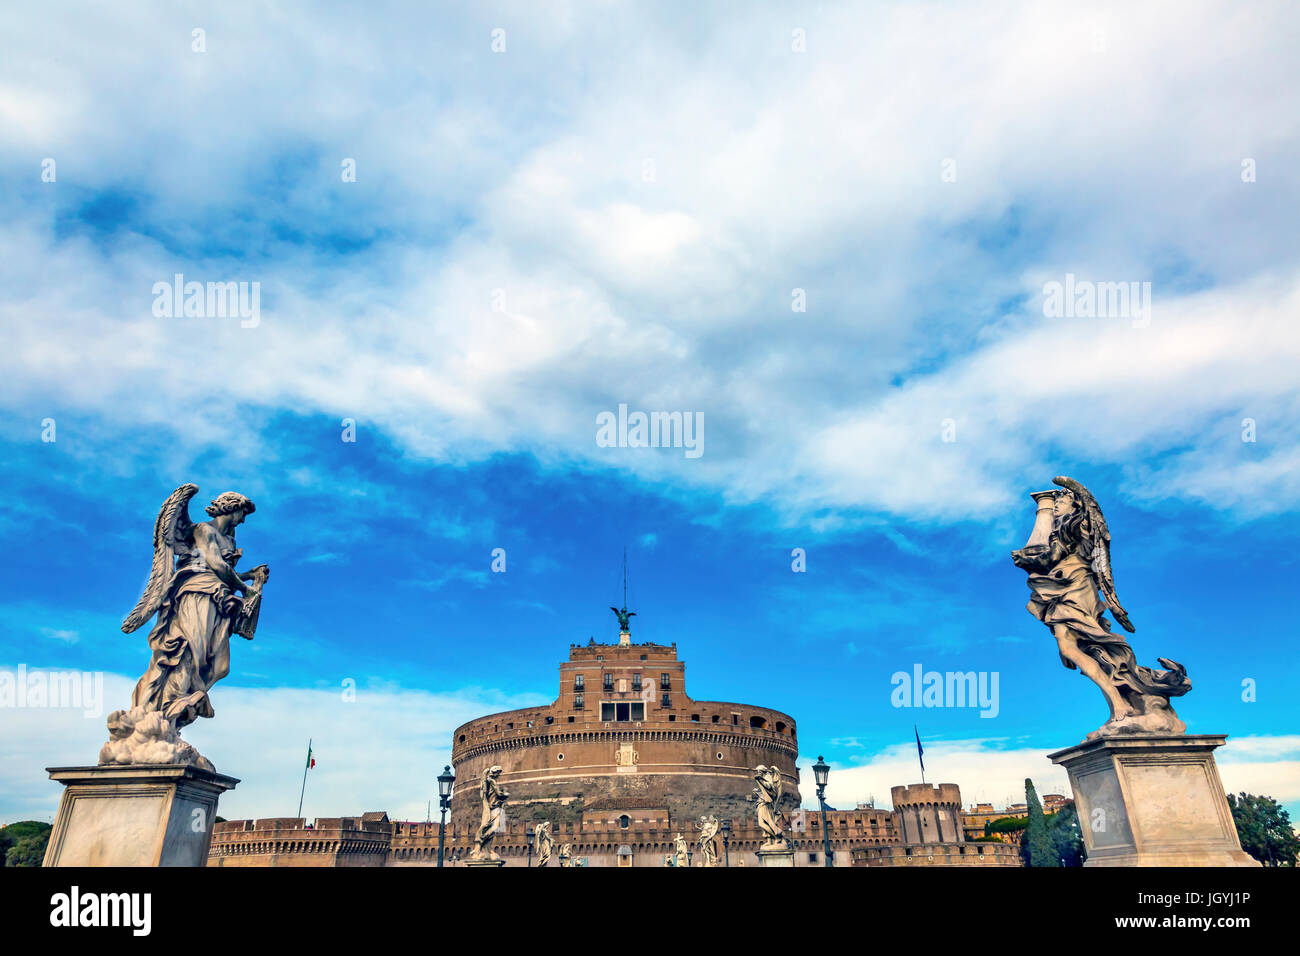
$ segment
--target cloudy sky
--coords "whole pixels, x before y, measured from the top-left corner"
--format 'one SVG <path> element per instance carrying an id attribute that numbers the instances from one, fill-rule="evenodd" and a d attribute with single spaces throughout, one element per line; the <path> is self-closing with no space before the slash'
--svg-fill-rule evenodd
<path id="1" fill-rule="evenodd" d="M 1295 589 L 1300 531 L 1300 241 L 1300 115 L 1294 97 L 1300 14 L 1288 3 L 1004 4 L 789 4 L 373 3 L 363 13 L 290 2 L 0 8 L 0 455 L 0 529 L 9 559 L 0 587 L 0 671 L 63 669 L 103 673 L 103 711 L 123 706 L 148 657 L 143 635 L 118 631 L 148 573 L 151 524 L 164 497 L 181 482 L 250 494 L 259 508 L 239 534 L 246 561 L 273 566 L 257 641 L 235 646 L 233 672 L 212 697 L 218 714 L 185 734 L 241 785 L 221 803 L 227 817 L 294 811 L 307 738 L 318 753 L 303 812 L 327 816 L 376 809 L 421 820 L 457 723 L 486 712 L 552 700 L 569 643 L 615 639 L 623 549 L 628 549 L 636 638 L 678 644 L 695 698 L 756 702 L 797 717 L 805 766 L 823 752 L 833 766 L 830 800 L 844 806 L 914 780 L 913 724 L 926 742 L 928 779 L 959 782 L 966 800 L 1021 800 L 1025 776 L 1054 791 L 1066 780 L 1042 755 L 1078 741 L 1107 716 L 1097 688 L 1060 665 L 1050 634 L 1025 612 L 1025 577 L 1008 559 L 1032 526 L 1030 493 L 1069 473 L 1097 494 L 1111 526 L 1116 579 L 1140 661 L 1181 660 L 1195 688 L 1176 705 L 1192 732 L 1230 734 L 1220 761 L 1225 784 L 1300 805 Z M 52 816 L 60 793 L 41 768 L 91 762 L 104 739 L 103 712 L 0 707 L 0 819 Z M 891 675 L 917 667 L 999 674 L 998 712 L 893 707 Z M 701 452 L 598 444 L 597 416 L 624 406 L 703 420 Z M 257 282 L 256 316 L 160 316 L 154 284 Z M 1054 318 L 1046 290 L 1063 283 L 1138 283 L 1132 310 Z"/>

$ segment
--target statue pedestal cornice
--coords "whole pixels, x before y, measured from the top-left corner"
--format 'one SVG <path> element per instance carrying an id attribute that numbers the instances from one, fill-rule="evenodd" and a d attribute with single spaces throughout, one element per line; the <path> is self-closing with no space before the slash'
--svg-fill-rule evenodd
<path id="1" fill-rule="evenodd" d="M 219 795 L 240 783 L 237 779 L 192 765 L 156 765 L 98 766 L 47 768 L 51 778 L 65 786 L 43 863 L 47 867 L 92 866 L 206 866 Z"/>
<path id="2" fill-rule="evenodd" d="M 1225 743 L 1226 735 L 1175 735 L 1137 735 L 1094 739 L 1047 755 L 1056 764 L 1066 768 L 1074 794 L 1080 827 L 1087 852 L 1086 866 L 1217 866 L 1248 867 L 1261 865 L 1242 850 L 1212 751 Z"/>
<path id="3" fill-rule="evenodd" d="M 790 845 L 785 846 L 761 847 L 756 851 L 760 865 L 764 867 L 794 867 L 794 850 Z"/>

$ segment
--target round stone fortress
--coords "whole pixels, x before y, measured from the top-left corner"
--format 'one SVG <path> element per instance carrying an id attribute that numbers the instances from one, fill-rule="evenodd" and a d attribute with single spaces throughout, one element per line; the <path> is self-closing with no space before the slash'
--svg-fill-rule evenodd
<path id="1" fill-rule="evenodd" d="M 507 812 L 512 822 L 552 821 L 558 827 L 581 823 L 585 812 L 609 811 L 625 826 L 641 816 L 636 810 L 667 809 L 669 827 L 684 827 L 704 813 L 743 820 L 753 814 L 753 767 L 776 766 L 784 777 L 784 808 L 791 813 L 800 803 L 795 720 L 783 713 L 750 704 L 698 701 L 687 695 L 684 663 L 678 660 L 676 645 L 633 644 L 625 633 L 618 644 L 572 645 L 568 661 L 561 664 L 559 693 L 554 704 L 489 715 L 462 725 L 454 732 L 452 758 L 457 781 L 451 807 L 451 822 L 459 832 L 473 832 L 479 821 L 478 783 L 487 767 L 502 766 L 500 784 L 511 794 Z"/>

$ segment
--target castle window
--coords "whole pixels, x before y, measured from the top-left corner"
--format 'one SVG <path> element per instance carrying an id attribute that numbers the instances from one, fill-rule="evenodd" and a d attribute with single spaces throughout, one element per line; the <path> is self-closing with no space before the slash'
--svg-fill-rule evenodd
<path id="1" fill-rule="evenodd" d="M 644 702 L 601 702 L 601 720 L 623 722 L 644 720 Z"/>
<path id="2" fill-rule="evenodd" d="M 557 753 L 557 760 L 559 761 L 563 761 L 564 759 L 564 754 L 562 753 Z"/>
<path id="3" fill-rule="evenodd" d="M 692 714 L 691 718 L 692 722 L 700 722 L 700 714 Z"/>
<path id="4" fill-rule="evenodd" d="M 630 825 L 630 819 L 628 815 L 623 815 L 619 817 L 619 825 L 621 829 L 628 829 Z"/>
<path id="5" fill-rule="evenodd" d="M 669 694 L 663 694 L 661 700 L 661 707 L 666 708 L 671 707 L 671 698 Z"/>
<path id="6" fill-rule="evenodd" d="M 755 715 L 750 717 L 750 724 L 751 728 L 760 729 L 764 729 L 766 726 L 766 722 L 763 717 Z"/>
<path id="7" fill-rule="evenodd" d="M 585 677 L 581 674 L 577 674 L 574 679 L 574 689 L 579 691 L 585 689 Z"/>
<path id="8" fill-rule="evenodd" d="M 784 733 L 786 728 L 784 722 L 778 721 L 775 726 L 776 731 L 780 733 Z"/>
<path id="9" fill-rule="evenodd" d="M 668 689 L 671 685 L 669 673 L 661 673 L 660 686 L 663 689 Z"/>
<path id="10" fill-rule="evenodd" d="M 613 689 L 613 675 L 609 673 L 605 673 L 603 678 L 604 682 L 604 689 L 608 691 Z"/>
<path id="11" fill-rule="evenodd" d="M 569 715 L 568 718 L 568 722 L 572 723 L 575 722 L 575 718 L 573 715 Z M 580 710 L 580 706 L 579 704 L 579 708 Z"/>
<path id="12" fill-rule="evenodd" d="M 584 694 L 576 694 L 574 700 L 574 708 L 578 710 L 584 709 Z"/>
<path id="13" fill-rule="evenodd" d="M 640 660 L 644 661 L 647 660 L 647 655 L 643 654 L 641 655 L 640 656 Z"/>
<path id="14" fill-rule="evenodd" d="M 546 724 L 549 725 L 553 724 L 554 719 L 553 716 L 547 716 L 545 719 Z"/>
<path id="15" fill-rule="evenodd" d="M 817 853 L 811 851 L 808 855 L 808 862 L 814 864 L 818 862 Z"/>
<path id="16" fill-rule="evenodd" d="M 720 722 L 720 715 L 714 714 L 711 718 L 712 723 L 716 724 Z"/>
<path id="17" fill-rule="evenodd" d="M 632 685 L 633 691 L 637 692 L 641 691 L 642 681 L 640 673 L 632 675 Z"/>

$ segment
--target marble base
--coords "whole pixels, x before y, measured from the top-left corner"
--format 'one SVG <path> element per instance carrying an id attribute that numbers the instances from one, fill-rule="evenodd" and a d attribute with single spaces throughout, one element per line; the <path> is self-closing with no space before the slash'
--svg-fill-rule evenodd
<path id="1" fill-rule="evenodd" d="M 206 866 L 219 795 L 239 784 L 237 779 L 189 765 L 134 765 L 46 768 L 51 778 L 65 786 L 43 864 L 47 867 L 90 866 Z"/>
<path id="2" fill-rule="evenodd" d="M 1226 741 L 1226 735 L 1139 735 L 1095 739 L 1048 755 L 1052 762 L 1067 768 L 1087 854 L 1086 866 L 1260 866 L 1241 847 L 1212 752 Z"/>
<path id="3" fill-rule="evenodd" d="M 761 867 L 794 867 L 794 851 L 791 847 L 773 849 L 759 848 L 756 852 Z"/>
<path id="4" fill-rule="evenodd" d="M 476 860 L 471 858 L 463 861 L 460 865 L 468 867 L 498 867 L 505 866 L 505 859 L 480 859 Z"/>

